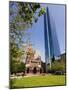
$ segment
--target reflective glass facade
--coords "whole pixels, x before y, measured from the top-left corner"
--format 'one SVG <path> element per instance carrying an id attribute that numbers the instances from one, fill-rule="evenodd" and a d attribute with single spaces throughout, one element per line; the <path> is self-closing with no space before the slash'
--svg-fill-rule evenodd
<path id="1" fill-rule="evenodd" d="M 56 31 L 55 23 L 53 19 L 53 16 L 52 18 L 49 12 L 49 8 L 47 6 L 46 11 L 46 13 L 44 15 L 44 27 L 45 41 L 45 50 L 46 56 L 45 54 L 46 60 L 47 61 L 48 60 L 52 60 L 50 59 L 54 56 L 55 58 L 55 56 L 59 56 L 60 54 L 60 50 L 57 36 Z"/>

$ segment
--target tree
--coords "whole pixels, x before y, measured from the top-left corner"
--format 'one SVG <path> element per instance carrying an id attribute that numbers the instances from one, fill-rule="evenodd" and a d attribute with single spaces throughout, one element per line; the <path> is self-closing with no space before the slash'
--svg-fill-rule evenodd
<path id="1" fill-rule="evenodd" d="M 18 72 L 25 72 L 25 63 L 21 62 L 20 62 L 18 66 Z"/>
<path id="2" fill-rule="evenodd" d="M 19 47 L 21 49 L 22 48 L 24 43 L 27 43 L 28 39 L 28 36 L 30 36 L 29 33 L 26 37 L 27 30 L 26 29 L 33 25 L 34 22 L 37 22 L 39 16 L 43 15 L 45 13 L 45 9 L 41 7 L 39 3 L 32 3 L 18 2 L 10 1 L 9 6 L 9 26 L 10 30 L 9 35 L 10 33 L 9 37 L 10 35 L 10 42 L 11 47 L 13 46 L 11 44 L 14 43 L 18 46 L 16 47 Z M 11 50 L 10 52 L 12 52 Z"/>
<path id="3" fill-rule="evenodd" d="M 10 22 L 9 20 L 10 32 L 10 37 L 13 42 L 15 40 L 16 43 L 19 44 L 22 42 L 23 44 L 24 41 L 24 37 L 23 39 L 24 35 L 25 37 L 26 29 L 32 26 L 34 22 L 37 22 L 39 16 L 43 15 L 45 12 L 45 8 L 42 8 L 39 3 L 30 3 L 20 2 L 16 2 L 10 1 L 9 8 L 9 13 L 10 17 L 9 15 Z"/>
<path id="4" fill-rule="evenodd" d="M 48 64 L 48 72 L 51 73 L 56 73 L 57 71 L 57 74 L 65 73 L 66 72 L 65 67 L 65 63 L 66 57 L 65 59 L 65 54 L 61 55 L 61 56 L 59 59 L 58 57 L 56 61 L 54 56 L 53 56 L 51 65 L 51 69 L 50 69 Z"/>
<path id="5" fill-rule="evenodd" d="M 52 62 L 56 61 L 55 60 L 55 58 L 53 54 Z"/>
<path id="6" fill-rule="evenodd" d="M 20 63 L 20 60 L 23 55 L 24 58 L 25 49 L 24 44 L 27 43 L 26 37 L 25 39 L 27 33 L 27 29 L 31 27 L 33 24 L 34 23 L 36 23 L 38 19 L 38 17 L 39 17 L 45 13 L 45 9 L 41 7 L 39 3 L 32 3 L 18 2 L 10 1 L 9 6 L 9 24 L 10 32 L 9 30 L 10 42 L 10 64 L 11 62 L 10 66 L 11 64 L 10 70 L 11 68 L 11 72 L 17 72 L 21 70 L 20 68 L 22 68 L 20 67 L 24 68 L 24 63 L 22 67 L 22 64 L 18 64 Z M 28 37 L 27 38 L 28 40 Z"/>
<path id="7" fill-rule="evenodd" d="M 25 70 L 25 63 L 19 61 L 13 60 L 12 59 L 10 66 L 11 74 L 16 73 L 14 74 L 21 72 L 23 72 L 24 74 Z"/>
<path id="8" fill-rule="evenodd" d="M 60 62 L 58 61 L 54 61 L 52 64 L 52 72 L 60 71 L 64 72 L 65 70 L 65 63 Z"/>

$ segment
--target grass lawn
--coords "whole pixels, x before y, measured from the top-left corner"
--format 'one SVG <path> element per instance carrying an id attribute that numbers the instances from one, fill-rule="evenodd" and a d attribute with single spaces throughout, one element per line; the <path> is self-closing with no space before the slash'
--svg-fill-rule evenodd
<path id="1" fill-rule="evenodd" d="M 61 85 L 65 85 L 65 76 L 63 75 L 47 75 L 43 76 L 38 76 L 24 77 L 15 79 L 11 80 L 10 79 L 11 85 L 10 84 L 11 88 L 21 88 L 34 87 L 48 86 L 52 86 L 55 85 L 53 86 Z"/>

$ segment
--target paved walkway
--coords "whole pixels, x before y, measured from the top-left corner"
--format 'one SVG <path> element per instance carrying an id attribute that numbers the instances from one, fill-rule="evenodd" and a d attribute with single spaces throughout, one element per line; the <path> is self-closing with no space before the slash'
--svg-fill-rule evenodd
<path id="1" fill-rule="evenodd" d="M 23 77 L 26 77 L 37 76 L 42 75 L 40 74 L 28 74 Z"/>
<path id="2" fill-rule="evenodd" d="M 44 73 L 42 74 L 27 74 L 24 76 L 14 76 L 9 78 L 12 79 L 19 78 L 28 77 L 34 76 L 38 76 L 42 75 L 43 76 L 48 75 Z"/>

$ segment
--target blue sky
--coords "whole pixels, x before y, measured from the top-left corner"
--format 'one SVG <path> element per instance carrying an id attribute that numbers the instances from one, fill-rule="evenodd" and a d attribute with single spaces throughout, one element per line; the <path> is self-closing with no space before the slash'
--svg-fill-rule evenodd
<path id="1" fill-rule="evenodd" d="M 65 52 L 65 6 L 63 5 L 56 5 L 46 4 L 42 4 L 43 7 L 47 7 L 48 6 L 49 8 L 49 12 L 51 16 L 52 16 L 55 23 L 56 32 L 59 44 L 61 54 Z M 42 60 L 45 61 L 45 48 L 44 44 L 45 46 L 44 39 L 44 16 L 40 16 L 42 17 L 39 17 L 38 22 L 33 24 L 33 26 L 32 27 L 28 29 L 28 33 L 29 31 L 31 33 L 30 38 L 30 40 L 33 46 L 33 48 L 37 50 L 41 56 Z"/>

